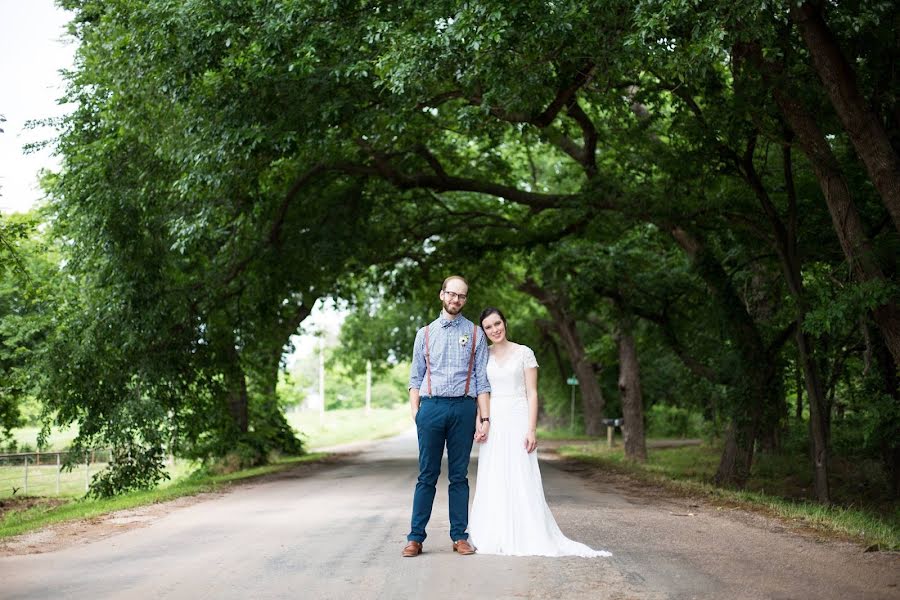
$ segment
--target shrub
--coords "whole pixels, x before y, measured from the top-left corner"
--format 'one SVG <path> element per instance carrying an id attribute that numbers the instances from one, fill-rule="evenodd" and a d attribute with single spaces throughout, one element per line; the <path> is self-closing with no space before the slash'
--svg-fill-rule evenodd
<path id="1" fill-rule="evenodd" d="M 704 435 L 705 425 L 702 415 L 681 407 L 659 404 L 655 404 L 649 408 L 646 415 L 648 435 L 652 437 L 700 437 Z"/>

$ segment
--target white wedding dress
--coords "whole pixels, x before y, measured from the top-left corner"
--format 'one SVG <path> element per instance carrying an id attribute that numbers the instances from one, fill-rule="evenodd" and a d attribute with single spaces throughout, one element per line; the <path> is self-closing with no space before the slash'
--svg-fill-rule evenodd
<path id="1" fill-rule="evenodd" d="M 491 424 L 488 439 L 479 448 L 476 488 L 469 523 L 470 541 L 480 554 L 601 557 L 612 556 L 609 552 L 592 549 L 586 545 L 569 539 L 561 532 L 546 502 L 536 452 L 527 453 L 524 445 L 529 423 L 529 410 L 526 392 L 524 367 L 538 367 L 534 352 L 526 346 L 515 344 L 502 363 L 491 354 L 486 369 L 491 388 L 490 413 Z"/>

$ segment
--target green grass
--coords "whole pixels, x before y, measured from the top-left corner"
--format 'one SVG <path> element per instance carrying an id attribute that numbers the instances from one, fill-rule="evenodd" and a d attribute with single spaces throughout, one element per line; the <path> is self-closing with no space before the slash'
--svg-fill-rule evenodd
<path id="1" fill-rule="evenodd" d="M 180 497 L 218 490 L 232 482 L 285 470 L 302 463 L 322 460 L 327 455 L 321 454 L 310 454 L 300 457 L 291 457 L 281 459 L 272 464 L 222 475 L 196 474 L 175 480 L 151 490 L 135 492 L 108 499 L 94 499 L 86 498 L 70 500 L 59 506 L 44 504 L 23 510 L 11 511 L 4 515 L 0 523 L 0 538 L 16 535 L 52 524 L 70 520 L 90 518 L 116 511 L 175 499 Z"/>
<path id="2" fill-rule="evenodd" d="M 105 467 L 106 463 L 91 463 L 87 474 L 83 464 L 77 466 L 71 471 L 63 471 L 59 473 L 59 491 L 57 495 L 57 468 L 55 464 L 45 465 L 29 465 L 27 496 L 64 497 L 79 497 L 84 495 L 86 475 L 88 479 Z M 24 466 L 0 466 L 0 499 L 26 495 L 24 483 Z M 159 485 L 166 486 L 185 477 L 195 470 L 199 465 L 193 461 L 177 459 L 173 464 L 166 464 L 166 470 L 171 478 Z"/>
<path id="3" fill-rule="evenodd" d="M 708 445 L 649 450 L 647 463 L 642 465 L 625 460 L 622 446 L 607 448 L 605 441 L 579 445 L 565 446 L 558 449 L 561 456 L 629 475 L 681 494 L 702 496 L 715 504 L 734 505 L 779 517 L 800 528 L 809 528 L 821 533 L 841 536 L 871 546 L 875 545 L 884 550 L 900 550 L 900 512 L 894 504 L 893 511 L 881 512 L 857 506 L 824 505 L 805 499 L 792 496 L 797 490 L 791 478 L 785 476 L 785 468 L 797 469 L 797 460 L 789 461 L 782 457 L 760 457 L 761 473 L 749 482 L 747 490 L 735 490 L 716 487 L 711 482 L 718 464 L 720 448 Z"/>
<path id="4" fill-rule="evenodd" d="M 537 432 L 538 439 L 543 440 L 588 440 L 595 439 L 583 433 L 573 433 L 571 429 L 567 428 L 562 428 L 546 429 L 542 427 L 538 427 Z"/>
<path id="5" fill-rule="evenodd" d="M 292 427 L 301 434 L 307 447 L 312 449 L 358 441 L 378 439 L 398 434 L 413 427 L 408 404 L 399 404 L 391 408 L 375 408 L 367 415 L 364 408 L 326 411 L 322 420 L 318 411 L 291 412 L 287 414 L 287 418 Z"/>
<path id="6" fill-rule="evenodd" d="M 72 426 L 65 429 L 51 428 L 47 441 L 47 451 L 60 451 L 68 449 L 78 432 L 77 426 Z M 26 447 L 32 451 L 37 449 L 37 439 L 41 428 L 38 426 L 28 426 L 12 430 L 12 437 L 19 448 Z"/>

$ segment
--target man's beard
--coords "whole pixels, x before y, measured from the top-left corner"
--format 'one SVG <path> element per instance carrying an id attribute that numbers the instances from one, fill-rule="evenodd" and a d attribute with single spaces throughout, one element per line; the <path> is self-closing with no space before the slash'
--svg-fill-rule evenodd
<path id="1" fill-rule="evenodd" d="M 445 301 L 443 303 L 443 307 L 446 313 L 450 315 L 454 315 L 458 314 L 461 310 L 461 306 L 459 307 L 452 307 L 449 302 Z"/>

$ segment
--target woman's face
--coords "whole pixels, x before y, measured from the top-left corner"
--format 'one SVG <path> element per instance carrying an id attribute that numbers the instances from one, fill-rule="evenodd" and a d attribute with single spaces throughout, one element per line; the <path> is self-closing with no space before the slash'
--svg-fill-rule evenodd
<path id="1" fill-rule="evenodd" d="M 505 325 L 500 315 L 496 313 L 492 313 L 483 320 L 481 326 L 492 343 L 498 343 L 504 341 L 506 337 Z"/>

